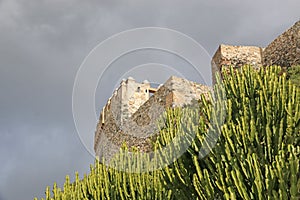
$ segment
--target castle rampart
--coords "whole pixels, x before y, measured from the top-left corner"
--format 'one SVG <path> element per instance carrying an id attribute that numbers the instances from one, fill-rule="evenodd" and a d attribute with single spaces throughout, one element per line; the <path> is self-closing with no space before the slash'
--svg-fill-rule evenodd
<path id="1" fill-rule="evenodd" d="M 278 65 L 284 67 L 288 67 L 300 64 L 300 20 L 297 23 L 278 37 L 265 48 L 258 47 L 252 46 L 242 46 L 220 45 L 212 59 L 212 71 L 213 83 L 215 83 L 215 73 L 229 66 L 232 66 L 237 69 L 246 64 L 251 65 L 257 69 L 263 66 Z"/>
<path id="2" fill-rule="evenodd" d="M 180 107 L 191 103 L 193 99 L 200 99 L 201 94 L 207 94 L 212 88 L 180 78 L 172 76 L 166 82 L 157 89 L 151 88 L 149 83 L 145 81 L 142 83 L 137 83 L 131 78 L 121 82 L 120 87 L 119 87 L 103 109 L 97 128 L 95 135 L 95 141 L 94 148 L 97 156 L 104 157 L 109 160 L 119 149 L 119 148 L 124 141 L 128 147 L 134 146 L 140 149 L 140 151 L 145 152 L 149 151 L 151 147 L 150 137 L 157 133 L 157 125 L 158 120 L 166 109 L 170 107 Z M 150 95 L 149 92 L 156 92 Z M 122 113 L 118 112 L 123 109 Z M 123 99 L 119 98 L 123 95 Z"/>
<path id="3" fill-rule="evenodd" d="M 297 23 L 278 37 L 272 42 L 267 46 L 263 52 L 263 64 L 264 66 L 273 65 L 278 65 L 284 67 L 289 67 L 295 65 L 300 64 L 300 21 L 297 22 Z"/>
<path id="4" fill-rule="evenodd" d="M 135 146 L 143 152 L 148 152 L 151 148 L 150 137 L 157 132 L 157 121 L 166 108 L 179 107 L 192 103 L 193 100 L 199 100 L 202 94 L 206 95 L 211 91 L 210 87 L 206 86 L 180 78 L 172 76 L 163 85 L 158 88 L 151 88 L 150 82 L 137 83 L 133 78 L 129 78 L 121 82 L 119 87 L 114 93 L 102 110 L 95 135 L 94 149 L 96 154 L 100 158 L 104 157 L 109 160 L 114 154 L 118 152 L 121 145 L 124 141 L 128 147 Z M 250 46 L 242 46 L 220 45 L 212 59 L 212 63 L 213 83 L 215 83 L 215 73 L 220 70 L 233 66 L 236 70 L 247 64 L 259 69 L 263 66 L 272 65 L 279 65 L 283 67 L 288 67 L 300 64 L 300 21 L 277 38 L 269 45 L 265 48 Z"/>

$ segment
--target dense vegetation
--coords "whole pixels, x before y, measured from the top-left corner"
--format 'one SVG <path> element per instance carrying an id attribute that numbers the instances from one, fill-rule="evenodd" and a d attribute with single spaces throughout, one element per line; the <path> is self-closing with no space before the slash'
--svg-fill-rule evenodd
<path id="1" fill-rule="evenodd" d="M 224 90 L 219 83 L 215 87 L 215 100 L 203 98 L 197 110 L 192 107 L 168 110 L 165 114 L 160 134 L 153 145 L 154 151 L 158 153 L 150 160 L 149 156 L 135 152 L 136 157 L 125 157 L 127 150 L 124 146 L 115 160 L 116 164 L 122 164 L 125 170 L 118 170 L 113 167 L 107 167 L 95 160 L 95 166 L 91 166 L 90 173 L 80 181 L 77 172 L 75 182 L 70 183 L 68 175 L 62 190 L 54 184 L 51 195 L 49 186 L 46 190 L 46 200 L 79 199 L 177 199 L 300 199 L 300 171 L 299 167 L 300 153 L 300 90 L 292 83 L 298 80 L 289 73 L 291 81 L 287 80 L 287 73 L 281 74 L 281 67 L 268 67 L 257 72 L 247 65 L 239 72 L 234 72 L 232 68 L 229 74 L 224 74 L 223 81 Z M 189 149 L 171 164 L 154 171 L 156 164 L 161 164 L 170 159 L 170 154 L 183 151 L 184 144 L 190 144 Z M 144 173 L 133 173 L 132 168 L 145 169 Z M 161 151 L 167 146 L 172 146 L 168 151 Z M 211 149 L 210 153 L 205 156 L 205 149 Z M 299 72 L 299 68 L 294 68 L 295 74 Z M 218 140 L 215 146 L 213 143 L 217 136 Z M 225 113 L 222 105 L 227 108 Z M 145 162 L 140 162 L 141 158 Z"/>
<path id="2" fill-rule="evenodd" d="M 292 83 L 298 86 L 299 88 L 300 86 L 300 65 L 298 66 L 293 66 L 287 69 L 288 79 L 290 79 Z"/>

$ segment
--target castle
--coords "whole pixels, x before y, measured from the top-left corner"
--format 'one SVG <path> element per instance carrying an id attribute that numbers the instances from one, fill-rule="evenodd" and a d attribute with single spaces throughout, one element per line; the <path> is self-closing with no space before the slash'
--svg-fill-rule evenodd
<path id="1" fill-rule="evenodd" d="M 146 152 L 150 150 L 151 144 L 148 138 L 152 136 L 157 130 L 157 120 L 167 108 L 176 107 L 181 107 L 192 102 L 195 99 L 199 99 L 202 94 L 207 95 L 211 89 L 210 87 L 186 80 L 186 79 L 171 76 L 165 83 L 157 88 L 151 88 L 149 81 L 143 81 L 142 83 L 138 83 L 131 77 L 121 82 L 119 86 L 103 108 L 95 135 L 94 149 L 98 157 L 104 157 L 109 160 L 119 149 L 121 144 L 124 142 L 130 147 L 135 146 L 142 152 Z"/>
<path id="2" fill-rule="evenodd" d="M 150 150 L 151 146 L 149 139 L 156 131 L 157 124 L 157 120 L 162 114 L 166 108 L 179 107 L 192 103 L 193 100 L 199 100 L 201 94 L 207 95 L 212 89 L 207 86 L 180 78 L 172 76 L 164 83 L 157 88 L 153 88 L 149 82 L 145 81 L 138 83 L 131 77 L 126 80 L 122 80 L 119 87 L 115 91 L 102 110 L 95 134 L 94 145 L 95 154 L 100 158 L 104 157 L 109 160 L 114 154 L 118 152 L 120 146 L 124 141 L 129 147 L 136 146 L 141 152 L 146 152 Z M 282 34 L 272 42 L 265 48 L 250 46 L 240 46 L 220 45 L 212 59 L 212 66 L 213 83 L 215 83 L 214 74 L 219 71 L 232 65 L 237 69 L 246 64 L 248 64 L 256 68 L 269 65 L 279 65 L 283 67 L 289 67 L 295 65 L 300 64 L 300 20 L 296 24 Z"/>

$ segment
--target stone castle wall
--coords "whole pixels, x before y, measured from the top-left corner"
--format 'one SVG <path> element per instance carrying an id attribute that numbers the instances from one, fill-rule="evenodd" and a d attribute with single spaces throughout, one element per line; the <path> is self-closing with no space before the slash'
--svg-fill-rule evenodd
<path id="1" fill-rule="evenodd" d="M 216 72 L 220 72 L 224 67 L 232 66 L 237 69 L 246 64 L 251 65 L 257 69 L 263 66 L 274 65 L 278 65 L 284 67 L 288 67 L 300 64 L 300 20 L 297 23 L 277 38 L 270 44 L 265 48 L 258 47 L 252 46 L 242 46 L 220 45 L 212 59 L 212 73 L 213 83 L 215 83 L 215 76 Z"/>
<path id="2" fill-rule="evenodd" d="M 149 82 L 137 83 L 131 78 L 122 81 L 119 87 L 108 101 L 101 113 L 99 122 L 96 129 L 95 136 L 94 150 L 99 158 L 104 157 L 109 160 L 114 154 L 118 152 L 121 145 L 124 141 L 129 147 L 135 146 L 143 152 L 148 152 L 151 148 L 150 137 L 157 132 L 157 121 L 161 116 L 165 109 L 171 107 L 181 107 L 192 102 L 193 99 L 199 99 L 202 94 L 208 94 L 212 88 L 180 78 L 172 77 L 164 84 L 156 89 L 151 88 Z M 288 67 L 300 64 L 300 21 L 277 38 L 269 45 L 265 48 L 250 46 L 242 46 L 220 45 L 212 59 L 212 65 L 213 83 L 215 83 L 215 73 L 231 65 L 237 69 L 248 63 L 257 69 L 263 66 L 272 65 L 279 65 L 284 67 Z M 151 97 L 150 91 L 156 91 Z"/>
<path id="3" fill-rule="evenodd" d="M 100 158 L 104 157 L 109 160 L 119 149 L 122 143 L 125 142 L 128 147 L 136 146 L 140 151 L 145 152 L 149 151 L 151 147 L 150 137 L 155 135 L 158 131 L 157 129 L 158 125 L 158 119 L 160 119 L 166 108 L 173 107 L 179 107 L 191 103 L 193 99 L 200 99 L 201 94 L 207 94 L 212 89 L 209 87 L 177 77 L 171 77 L 166 82 L 166 83 L 159 87 L 155 93 L 151 96 L 141 105 L 138 108 L 130 117 L 126 119 L 124 118 L 123 124 L 118 123 L 118 119 L 111 107 L 105 106 L 105 121 L 103 122 L 100 118 L 95 135 L 94 149 L 96 154 Z M 136 86 L 139 87 L 138 82 Z M 122 93 L 125 97 L 126 94 Z M 124 105 L 124 102 L 120 103 Z"/>
<path id="4" fill-rule="evenodd" d="M 138 137 L 143 137 L 147 138 L 157 131 L 157 121 L 163 113 L 167 108 L 182 107 L 187 104 L 189 104 L 195 99 L 200 99 L 201 94 L 207 95 L 211 88 L 203 85 L 180 78 L 173 76 L 171 76 L 157 91 L 152 97 L 147 101 L 133 114 L 131 119 L 133 123 L 127 123 L 128 127 L 127 128 L 132 135 Z M 137 125 L 139 127 L 137 130 Z"/>
<path id="5" fill-rule="evenodd" d="M 150 87 L 150 83 L 146 81 L 142 83 L 138 83 L 132 78 L 130 77 L 126 80 L 122 80 L 119 87 L 114 91 L 113 95 L 109 99 L 106 105 L 103 107 L 97 127 L 96 132 L 94 139 L 94 149 L 100 148 L 98 147 L 103 145 L 102 144 L 104 140 L 101 134 L 103 131 L 107 132 L 111 131 L 112 132 L 117 132 L 131 116 L 141 105 L 149 99 L 150 95 L 149 91 Z"/>
<path id="6" fill-rule="evenodd" d="M 109 111 L 111 111 L 115 116 L 116 123 L 119 125 L 123 125 L 123 121 L 125 121 L 130 118 L 133 113 L 145 102 L 149 99 L 150 95 L 149 90 L 151 88 L 149 82 L 145 81 L 142 83 L 138 83 L 132 78 L 130 77 L 126 80 L 122 80 L 119 87 L 114 91 L 113 95 L 109 99 L 107 103 L 103 108 L 101 113 L 100 118 L 101 123 L 104 123 Z"/>
<path id="7" fill-rule="evenodd" d="M 300 64 L 300 21 L 297 22 L 297 23 L 281 35 L 278 37 L 270 44 L 266 47 L 263 53 L 263 62 L 264 66 L 273 65 L 278 65 L 284 67 L 289 67 L 295 65 Z"/>
<path id="8" fill-rule="evenodd" d="M 215 83 L 216 82 L 215 77 L 216 72 L 223 70 L 223 68 L 229 68 L 229 66 L 234 66 L 235 68 L 239 68 L 244 65 L 247 64 L 251 64 L 253 67 L 258 68 L 262 65 L 262 56 L 263 48 L 252 46 L 235 46 L 221 44 L 212 59 L 211 65 L 212 67 L 212 73 L 213 83 Z"/>
<path id="9" fill-rule="evenodd" d="M 262 53 L 263 49 L 259 47 L 251 46 L 233 46 L 227 45 L 221 44 L 223 45 L 220 45 L 216 53 L 213 58 L 213 60 L 217 66 L 230 66 L 232 65 L 236 67 L 240 67 L 246 64 L 250 64 L 254 66 L 258 66 L 258 67 L 262 65 Z"/>

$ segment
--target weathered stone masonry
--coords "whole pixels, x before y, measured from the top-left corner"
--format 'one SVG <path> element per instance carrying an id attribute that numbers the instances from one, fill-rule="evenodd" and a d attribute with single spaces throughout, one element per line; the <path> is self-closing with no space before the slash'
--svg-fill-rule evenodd
<path id="1" fill-rule="evenodd" d="M 293 65 L 296 65 L 300 63 L 300 21 L 298 21 L 294 26 L 289 29 L 277 38 L 267 46 L 263 52 L 263 64 L 264 66 L 271 65 L 278 65 L 284 67 L 289 67 Z"/>
<path id="2" fill-rule="evenodd" d="M 229 66 L 234 66 L 235 68 L 239 68 L 245 64 L 249 64 L 256 68 L 258 68 L 263 65 L 262 64 L 262 56 L 263 48 L 252 46 L 233 46 L 221 44 L 212 59 L 212 64 L 211 62 L 212 69 L 212 73 L 213 83 L 215 83 L 215 73 L 220 70 L 225 68 L 229 69 Z"/>
<path id="3" fill-rule="evenodd" d="M 102 110 L 95 134 L 94 148 L 96 155 L 100 158 L 104 157 L 109 160 L 113 155 L 119 151 L 120 145 L 124 142 L 130 147 L 134 146 L 143 152 L 149 151 L 151 147 L 149 139 L 156 131 L 157 121 L 166 108 L 173 107 L 182 107 L 183 105 L 191 103 L 193 99 L 199 99 L 202 93 L 207 95 L 212 88 L 173 76 L 158 88 L 151 88 L 150 82 L 137 83 L 132 77 L 122 81 Z M 257 69 L 263 66 L 272 65 L 279 65 L 283 67 L 287 67 L 300 64 L 300 20 L 296 24 L 281 35 L 265 48 L 250 46 L 242 46 L 220 45 L 212 59 L 212 65 L 213 83 L 215 83 L 214 77 L 216 72 L 231 65 L 237 69 L 248 63 Z"/>
<path id="4" fill-rule="evenodd" d="M 121 144 L 124 142 L 130 147 L 135 146 L 142 152 L 146 152 L 150 150 L 151 146 L 149 138 L 157 132 L 157 121 L 166 109 L 170 107 L 181 107 L 192 102 L 193 99 L 199 99 L 203 93 L 207 95 L 211 88 L 203 85 L 180 78 L 172 76 L 166 82 L 157 89 L 151 88 L 149 83 L 145 80 L 142 84 L 136 82 L 131 78 L 122 81 L 119 87 L 114 93 L 102 111 L 95 135 L 94 151 L 99 158 L 105 157 L 108 161 L 119 149 Z M 151 91 L 154 95 L 149 95 Z"/>
<path id="5" fill-rule="evenodd" d="M 220 45 L 218 49 L 212 59 L 212 71 L 213 83 L 215 83 L 215 73 L 220 70 L 229 66 L 233 66 L 237 69 L 246 64 L 252 65 L 253 67 L 258 68 L 263 67 L 261 66 L 278 65 L 284 67 L 288 67 L 300 64 L 300 20 L 297 23 L 278 37 L 265 48 L 258 47 L 252 46 L 242 46 Z"/>

